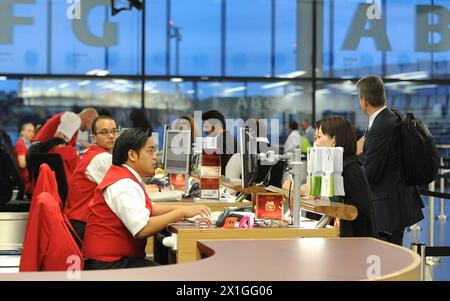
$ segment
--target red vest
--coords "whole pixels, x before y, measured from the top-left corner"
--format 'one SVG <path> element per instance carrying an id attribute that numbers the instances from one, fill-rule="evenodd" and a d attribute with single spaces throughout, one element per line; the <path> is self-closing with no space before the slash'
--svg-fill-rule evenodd
<path id="1" fill-rule="evenodd" d="M 25 144 L 24 139 L 25 138 L 20 138 L 17 142 L 14 149 L 14 155 L 17 162 L 18 164 L 19 160 L 18 159 L 19 155 L 23 155 L 26 156 L 28 150 Z M 27 167 L 23 168 L 19 167 L 20 171 L 20 177 L 21 177 L 25 184 L 25 192 L 30 193 L 32 193 L 32 185 L 29 177 L 29 173 Z"/>
<path id="2" fill-rule="evenodd" d="M 38 132 L 31 142 L 38 141 L 42 143 L 45 143 L 48 139 L 53 138 L 55 134 L 60 123 L 61 117 L 64 112 L 62 112 L 58 114 L 47 120 L 43 126 Z M 68 145 L 73 146 L 75 146 L 77 138 L 78 132 L 75 132 L 68 144 Z"/>
<path id="3" fill-rule="evenodd" d="M 111 209 L 106 202 L 103 195 L 104 189 L 122 179 L 129 178 L 141 185 L 134 175 L 125 167 L 113 165 L 108 171 L 104 178 L 95 191 L 94 198 L 89 205 L 90 214 L 89 214 L 86 227 L 82 253 L 86 258 L 106 262 L 113 262 L 125 257 L 130 257 L 145 258 L 145 253 L 146 239 L 138 239 L 132 236 L 132 235 L 123 223 Z M 150 212 L 150 216 L 152 211 L 152 203 L 143 187 L 142 187 L 146 200 L 146 207 Z"/>
<path id="4" fill-rule="evenodd" d="M 69 185 L 69 190 L 71 189 L 70 184 L 71 186 L 72 176 L 74 171 L 81 159 L 78 155 L 75 147 L 67 145 L 63 146 L 60 146 L 54 147 L 48 152 L 50 153 L 59 154 L 61 157 L 63 164 L 65 172 L 67 182 Z"/>
<path id="5" fill-rule="evenodd" d="M 107 150 L 101 147 L 94 145 L 87 150 L 77 165 L 72 175 L 72 179 L 70 185 L 69 195 L 65 204 L 64 212 L 67 216 L 70 219 L 87 222 L 89 210 L 88 206 L 90 201 L 94 198 L 94 192 L 97 187 L 97 183 L 88 178 L 86 174 L 86 169 L 93 158 L 99 154 L 108 152 Z"/>

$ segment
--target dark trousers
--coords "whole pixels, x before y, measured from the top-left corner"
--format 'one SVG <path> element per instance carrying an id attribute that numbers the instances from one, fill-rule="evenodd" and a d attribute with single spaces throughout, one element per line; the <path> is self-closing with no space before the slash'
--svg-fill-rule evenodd
<path id="1" fill-rule="evenodd" d="M 404 233 L 404 229 L 400 230 L 398 230 L 390 232 L 380 232 L 378 238 L 384 241 L 392 243 L 397 245 L 402 246 L 403 239 Z"/>
<path id="2" fill-rule="evenodd" d="M 81 221 L 75 220 L 70 219 L 71 224 L 79 238 L 80 238 L 82 242 L 84 239 L 86 224 L 86 223 Z"/>
<path id="3" fill-rule="evenodd" d="M 85 259 L 84 264 L 84 270 L 95 270 L 116 269 L 137 268 L 141 267 L 145 267 L 158 266 L 156 262 L 151 261 L 144 258 L 136 258 L 124 257 L 118 261 L 112 262 L 105 262 L 89 259 Z"/>

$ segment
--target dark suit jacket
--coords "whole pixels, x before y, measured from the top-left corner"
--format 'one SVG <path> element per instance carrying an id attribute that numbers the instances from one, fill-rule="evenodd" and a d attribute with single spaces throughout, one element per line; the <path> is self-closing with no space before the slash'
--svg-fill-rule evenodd
<path id="1" fill-rule="evenodd" d="M 375 119 L 371 128 L 366 134 L 364 149 L 363 153 L 361 157 L 371 189 L 373 196 L 373 201 L 377 230 L 379 232 L 389 232 L 401 230 L 423 219 L 423 214 L 421 208 L 423 208 L 423 204 L 416 187 L 406 185 L 401 176 L 401 169 L 399 135 L 398 128 L 399 120 L 395 113 L 388 109 L 384 109 Z"/>

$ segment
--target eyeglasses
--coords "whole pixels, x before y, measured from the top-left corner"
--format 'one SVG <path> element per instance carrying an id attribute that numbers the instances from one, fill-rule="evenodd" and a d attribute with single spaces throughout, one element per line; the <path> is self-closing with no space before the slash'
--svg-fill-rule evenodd
<path id="1" fill-rule="evenodd" d="M 118 135 L 120 131 L 119 129 L 115 129 L 109 130 L 104 129 L 98 132 L 94 133 L 94 135 L 99 135 L 97 134 L 104 136 L 109 136 L 109 134 L 113 134 L 114 136 Z"/>
<path id="2" fill-rule="evenodd" d="M 152 155 L 156 153 L 158 151 L 154 148 L 149 148 L 151 149 L 147 150 L 147 153 L 150 155 Z"/>

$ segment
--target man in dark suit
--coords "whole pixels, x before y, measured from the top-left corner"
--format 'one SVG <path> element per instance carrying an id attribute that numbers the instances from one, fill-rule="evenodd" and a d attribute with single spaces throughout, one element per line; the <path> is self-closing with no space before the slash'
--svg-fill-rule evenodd
<path id="1" fill-rule="evenodd" d="M 358 142 L 357 152 L 362 160 L 372 192 L 376 224 L 376 228 L 380 238 L 389 242 L 401 245 L 405 228 L 423 219 L 422 209 L 424 206 L 416 187 L 406 185 L 401 175 L 401 149 L 399 143 L 398 125 L 400 120 L 395 113 L 386 107 L 386 98 L 382 79 L 377 76 L 366 76 L 358 81 L 357 86 L 362 111 L 369 117 L 369 124 L 365 134 Z"/>

